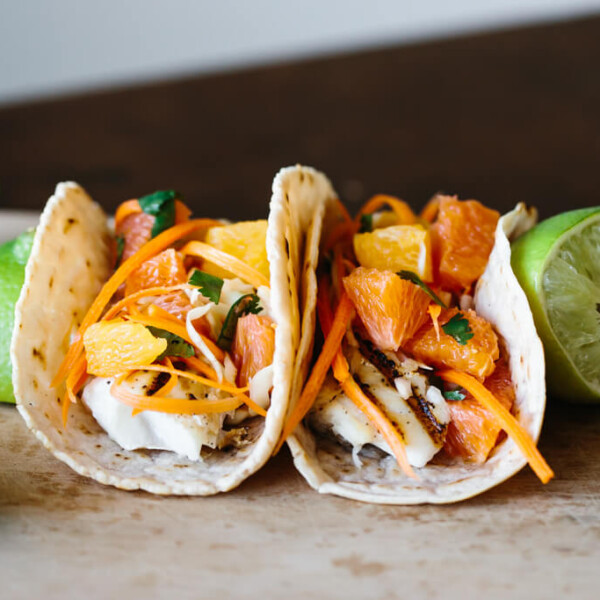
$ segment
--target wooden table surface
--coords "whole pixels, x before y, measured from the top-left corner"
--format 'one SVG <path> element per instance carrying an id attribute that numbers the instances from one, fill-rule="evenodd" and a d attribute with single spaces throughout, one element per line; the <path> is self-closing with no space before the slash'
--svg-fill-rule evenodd
<path id="1" fill-rule="evenodd" d="M 341 195 L 352 206 L 381 191 L 397 194 L 418 206 L 439 189 L 476 198 L 503 211 L 521 200 L 537 205 L 545 216 L 570 208 L 599 204 L 600 106 L 600 18 L 383 50 L 0 109 L 0 207 L 40 210 L 57 181 L 75 178 L 109 210 L 123 199 L 160 188 L 175 187 L 185 193 L 197 214 L 238 218 L 265 216 L 272 176 L 279 167 L 299 161 L 328 172 Z M 214 498 L 156 498 L 146 493 L 126 493 L 83 479 L 50 456 L 28 432 L 13 406 L 0 406 L 0 598 L 8 598 L 324 598 L 597 598 L 600 581 L 600 409 L 570 406 L 550 401 L 540 447 L 558 477 L 544 488 L 528 468 L 494 490 L 457 506 L 390 507 L 372 506 L 313 493 L 293 469 L 287 450 L 234 492 Z"/>

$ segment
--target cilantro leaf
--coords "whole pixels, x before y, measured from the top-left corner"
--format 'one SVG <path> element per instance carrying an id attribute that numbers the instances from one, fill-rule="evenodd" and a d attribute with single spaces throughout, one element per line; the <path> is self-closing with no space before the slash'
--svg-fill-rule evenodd
<path id="1" fill-rule="evenodd" d="M 470 328 L 469 321 L 465 318 L 463 313 L 457 312 L 447 323 L 442 326 L 443 331 L 455 339 L 460 345 L 466 345 L 469 340 L 475 336 Z"/>
<path id="2" fill-rule="evenodd" d="M 151 234 L 153 238 L 163 231 L 171 227 L 175 224 L 175 200 L 182 196 L 172 189 L 163 191 L 157 191 L 151 194 L 139 198 L 138 202 L 143 212 L 156 217 Z"/>
<path id="3" fill-rule="evenodd" d="M 418 286 L 426 292 L 435 303 L 444 308 L 447 308 L 446 304 L 436 295 L 427 284 L 425 284 L 417 274 L 411 271 L 407 270 L 402 270 L 396 274 L 402 279 L 410 281 L 414 284 Z"/>
<path id="4" fill-rule="evenodd" d="M 443 394 L 444 398 L 448 400 L 455 401 L 459 401 L 463 400 L 466 396 L 466 394 L 462 391 L 459 389 L 454 390 L 444 391 Z"/>
<path id="5" fill-rule="evenodd" d="M 359 233 L 370 232 L 373 230 L 373 216 L 371 213 L 367 213 L 360 216 L 360 226 Z"/>
<path id="6" fill-rule="evenodd" d="M 214 303 L 218 304 L 220 299 L 222 287 L 224 283 L 223 279 L 220 278 L 197 269 L 195 269 L 189 280 L 190 284 L 198 287 L 201 294 Z"/>
<path id="7" fill-rule="evenodd" d="M 216 343 L 221 349 L 229 351 L 233 342 L 238 319 L 243 316 L 249 314 L 257 314 L 263 310 L 259 304 L 260 298 L 255 294 L 247 294 L 240 297 L 231 307 L 226 317 Z"/>
<path id="8" fill-rule="evenodd" d="M 152 326 L 148 326 L 149 331 L 156 337 L 165 339 L 167 342 L 167 346 L 165 350 L 156 360 L 161 360 L 168 356 L 173 356 L 190 357 L 195 355 L 193 346 L 180 337 L 170 332 Z"/>
<path id="9" fill-rule="evenodd" d="M 119 267 L 121 263 L 124 249 L 125 245 L 125 239 L 123 235 L 119 235 L 115 237 L 116 244 L 116 248 L 117 254 L 116 258 L 115 269 Z"/>

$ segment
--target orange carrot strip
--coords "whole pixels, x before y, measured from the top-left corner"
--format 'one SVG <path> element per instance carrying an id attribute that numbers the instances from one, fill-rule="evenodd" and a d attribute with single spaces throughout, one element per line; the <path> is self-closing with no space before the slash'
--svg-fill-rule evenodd
<path id="1" fill-rule="evenodd" d="M 432 320 L 438 343 L 440 340 L 440 328 L 438 320 L 441 313 L 441 305 L 431 303 L 428 307 L 428 312 Z"/>
<path id="2" fill-rule="evenodd" d="M 526 431 L 511 413 L 476 379 L 468 374 L 449 369 L 437 372 L 438 376 L 445 381 L 459 385 L 465 389 L 485 408 L 491 413 L 502 428 L 513 440 L 520 449 L 534 472 L 543 483 L 547 483 L 555 475 L 540 453 L 535 444 Z"/>
<path id="3" fill-rule="evenodd" d="M 284 427 L 276 452 L 308 412 L 322 386 L 329 368 L 345 334 L 354 312 L 354 307 L 348 296 L 344 291 L 337 308 L 329 333 L 326 337 L 323 347 L 301 394 Z"/>
<path id="4" fill-rule="evenodd" d="M 205 375 L 209 378 L 213 380 L 217 380 L 218 376 L 212 367 L 196 357 L 177 357 L 177 360 L 184 362 L 188 366 L 197 370 L 201 373 Z"/>
<path id="5" fill-rule="evenodd" d="M 173 319 L 168 319 L 140 314 L 130 315 L 130 320 L 140 323 L 144 325 L 159 328 L 179 336 L 187 342 L 195 347 L 195 343 L 191 340 L 184 323 L 180 319 L 178 323 Z M 221 362 L 223 362 L 225 355 L 224 351 L 217 346 L 212 340 L 200 333 L 198 333 L 214 355 Z"/>
<path id="6" fill-rule="evenodd" d="M 166 384 L 157 391 L 155 395 L 162 396 L 167 396 L 174 388 L 177 385 L 179 377 L 175 370 L 174 366 L 167 356 L 164 361 L 166 367 L 170 369 L 170 377 Z"/>
<path id="7" fill-rule="evenodd" d="M 182 320 L 160 307 L 155 304 L 151 304 L 147 309 L 148 316 L 155 317 L 159 317 L 163 319 L 169 320 L 179 324 L 183 324 Z"/>
<path id="8" fill-rule="evenodd" d="M 340 198 L 336 198 L 334 202 L 335 202 L 337 208 L 341 216 L 345 222 L 352 222 L 352 219 L 346 207 L 339 199 Z"/>
<path id="9" fill-rule="evenodd" d="M 109 320 L 115 316 L 130 304 L 144 297 L 157 296 L 163 295 L 175 291 L 189 289 L 196 289 L 195 286 L 184 283 L 170 286 L 161 286 L 143 289 L 133 293 L 116 303 L 103 315 L 102 320 Z"/>
<path id="10" fill-rule="evenodd" d="M 231 384 L 224 383 L 220 383 L 216 381 L 199 376 L 193 373 L 161 365 L 157 365 L 139 365 L 128 367 L 128 372 L 137 371 L 152 371 L 172 374 L 195 381 L 209 387 L 228 392 L 235 395 L 240 394 L 248 390 L 248 387 L 237 387 Z"/>
<path id="11" fill-rule="evenodd" d="M 346 238 L 350 240 L 354 234 L 358 232 L 358 226 L 352 221 L 349 222 L 345 221 L 338 224 L 333 228 L 323 244 L 323 252 L 325 253 L 331 250 L 333 247 Z"/>
<path id="12" fill-rule="evenodd" d="M 418 220 L 409 205 L 405 202 L 395 197 L 382 194 L 379 194 L 372 197 L 359 211 L 355 218 L 355 223 L 360 224 L 360 219 L 362 215 L 374 212 L 386 204 L 390 206 L 398 219 L 398 224 L 413 224 Z"/>
<path id="13" fill-rule="evenodd" d="M 173 414 L 200 414 L 219 413 L 226 412 L 237 409 L 244 402 L 238 397 L 231 397 L 212 400 L 191 400 L 179 398 L 148 396 L 134 394 L 124 389 L 120 385 L 120 380 L 116 379 L 111 386 L 110 393 L 121 402 L 130 406 L 138 410 L 150 410 Z"/>
<path id="14" fill-rule="evenodd" d="M 192 212 L 182 201 L 176 199 L 175 204 L 175 224 L 179 224 L 188 221 L 190 216 L 191 216 Z"/>
<path id="15" fill-rule="evenodd" d="M 197 256 L 230 272 L 255 287 L 265 286 L 269 287 L 270 283 L 268 279 L 260 272 L 237 258 L 206 243 L 198 241 L 190 241 L 181 250 L 182 254 Z"/>
<path id="16" fill-rule="evenodd" d="M 420 214 L 420 218 L 425 221 L 431 223 L 434 221 L 437 215 L 439 208 L 440 201 L 438 196 L 433 196 L 435 197 L 431 198 L 422 210 Z"/>
<path id="17" fill-rule="evenodd" d="M 115 216 L 115 229 L 116 231 L 125 218 L 132 214 L 136 214 L 142 212 L 142 209 L 139 204 L 138 199 L 133 199 L 124 202 L 118 207 Z M 179 224 L 188 220 L 191 215 L 191 212 L 187 206 L 180 200 L 175 200 L 175 224 Z"/>
<path id="18" fill-rule="evenodd" d="M 213 380 L 217 380 L 217 375 L 214 369 L 196 357 L 178 357 L 177 360 L 181 360 L 188 366 L 197 370 L 202 373 L 203 373 Z M 266 416 L 266 410 L 252 400 L 249 396 L 242 395 L 240 396 L 244 401 L 244 403 L 258 414 L 264 417 Z M 233 385 L 228 382 L 226 380 L 227 385 Z"/>
<path id="19" fill-rule="evenodd" d="M 374 404 L 363 392 L 355 380 L 351 377 L 347 377 L 344 381 L 340 381 L 340 385 L 346 394 L 359 409 L 375 426 L 390 447 L 399 465 L 404 473 L 409 477 L 414 479 L 418 479 L 411 466 L 408 460 L 404 440 L 402 435 L 379 407 Z"/>
<path id="20" fill-rule="evenodd" d="M 403 436 L 388 418 L 384 411 L 377 406 L 367 397 L 351 375 L 348 363 L 342 352 L 342 347 L 338 347 L 332 366 L 334 376 L 346 394 L 362 413 L 370 420 L 387 442 L 403 472 L 409 477 L 418 479 L 408 460 Z M 326 336 L 332 325 L 332 317 L 331 310 L 328 300 L 328 281 L 323 277 L 318 291 L 323 293 L 318 298 L 319 321 Z"/>
<path id="21" fill-rule="evenodd" d="M 63 397 L 62 410 L 63 425 L 65 428 L 67 424 L 69 408 L 71 403 L 76 403 L 77 399 L 76 395 L 87 377 L 87 362 L 84 356 L 80 356 L 75 363 L 72 369 L 68 374 L 66 378 L 66 389 Z"/>
<path id="22" fill-rule="evenodd" d="M 87 312 L 68 351 L 51 383 L 51 387 L 56 387 L 64 380 L 83 350 L 83 333 L 94 323 L 98 321 L 104 309 L 114 294 L 127 277 L 144 262 L 170 246 L 175 242 L 199 229 L 223 225 L 217 221 L 210 219 L 196 219 L 177 225 L 164 231 L 148 242 L 135 254 L 123 262 L 105 284 Z"/>
<path id="23" fill-rule="evenodd" d="M 142 212 L 142 210 L 137 199 L 131 199 L 120 204 L 115 214 L 115 229 L 116 231 L 124 220 L 126 218 L 132 214 L 136 214 Z"/>

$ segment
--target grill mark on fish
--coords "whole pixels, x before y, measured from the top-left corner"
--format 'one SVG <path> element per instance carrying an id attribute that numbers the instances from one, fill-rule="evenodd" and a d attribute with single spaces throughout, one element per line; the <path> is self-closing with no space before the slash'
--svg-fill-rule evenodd
<path id="1" fill-rule="evenodd" d="M 360 351 L 364 358 L 374 365 L 384 376 L 392 387 L 395 387 L 395 379 L 402 376 L 397 364 L 382 351 L 377 348 L 374 343 L 367 339 L 365 339 L 355 333 L 355 336 L 359 344 Z"/>
<path id="2" fill-rule="evenodd" d="M 411 409 L 436 445 L 442 446 L 444 444 L 447 425 L 439 422 L 433 413 L 432 409 L 433 405 L 423 397 L 416 394 L 406 400 Z"/>
<path id="3" fill-rule="evenodd" d="M 402 424 L 389 413 L 384 403 L 379 400 L 371 390 L 369 384 L 363 383 L 357 375 L 352 375 L 354 380 L 359 386 L 365 395 L 375 406 L 381 410 L 386 417 L 394 426 L 397 429 L 406 444 L 406 435 L 404 430 Z"/>
<path id="4" fill-rule="evenodd" d="M 435 416 L 432 409 L 433 405 L 419 394 L 415 390 L 412 386 L 413 396 L 406 399 L 408 405 L 427 433 L 436 445 L 441 446 L 444 444 L 447 428 L 447 424 L 440 423 Z M 389 384 L 395 388 L 395 379 L 404 375 L 399 370 L 397 364 L 382 351 L 377 348 L 371 341 L 355 334 L 356 339 L 359 343 L 359 349 L 364 358 L 370 362 L 386 379 Z"/>
<path id="5" fill-rule="evenodd" d="M 146 391 L 146 396 L 153 396 L 168 382 L 170 378 L 170 374 L 161 372 L 157 376 L 153 377 L 152 382 L 148 387 Z"/>

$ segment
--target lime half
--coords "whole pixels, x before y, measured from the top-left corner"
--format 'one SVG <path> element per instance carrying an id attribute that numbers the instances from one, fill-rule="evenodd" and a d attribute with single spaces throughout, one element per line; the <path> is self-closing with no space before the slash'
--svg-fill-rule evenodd
<path id="1" fill-rule="evenodd" d="M 538 332 L 544 344 L 547 366 L 547 380 L 550 394 L 575 402 L 600 402 L 600 207 L 569 211 L 544 221 L 525 234 L 513 244 L 511 262 L 516 275 L 528 297 Z"/>
<path id="2" fill-rule="evenodd" d="M 0 402 L 15 403 L 12 385 L 12 370 L 10 358 L 10 346 L 14 321 L 14 315 L 15 305 L 19 297 L 24 280 L 26 264 L 30 254 L 34 235 L 34 231 L 28 231 L 13 240 L 0 245 L 0 379 Z"/>

